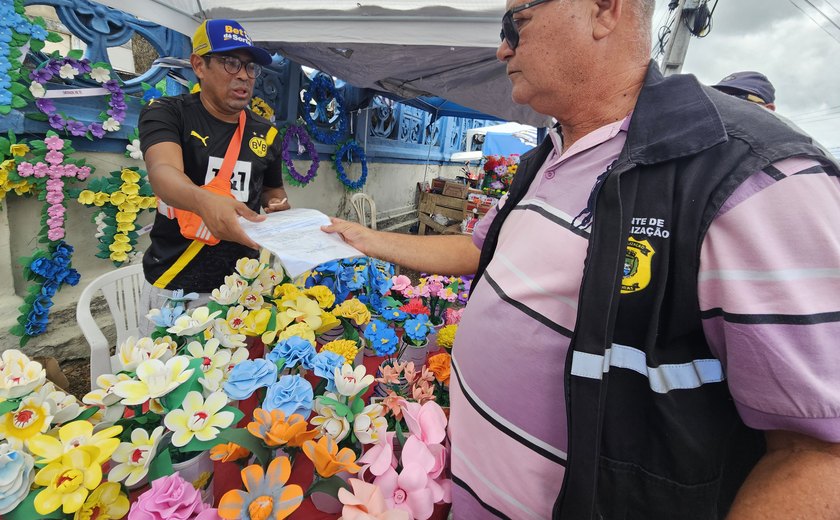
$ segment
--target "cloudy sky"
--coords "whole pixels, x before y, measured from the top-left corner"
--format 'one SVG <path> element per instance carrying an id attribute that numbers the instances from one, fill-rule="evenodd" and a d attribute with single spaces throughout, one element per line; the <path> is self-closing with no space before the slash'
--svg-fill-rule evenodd
<path id="1" fill-rule="evenodd" d="M 840 43 L 822 29 L 789 0 L 719 0 L 713 19 L 713 29 L 706 38 L 691 38 L 683 71 L 694 74 L 704 83 L 713 84 L 733 71 L 756 70 L 765 73 L 777 89 L 777 110 L 810 133 L 829 148 L 840 148 Z M 840 26 L 840 0 L 810 0 L 835 22 Z M 840 41 L 840 28 L 834 27 L 803 0 L 793 0 L 820 22 Z M 654 19 L 654 33 L 666 20 L 668 0 L 657 0 L 657 9 Z"/>

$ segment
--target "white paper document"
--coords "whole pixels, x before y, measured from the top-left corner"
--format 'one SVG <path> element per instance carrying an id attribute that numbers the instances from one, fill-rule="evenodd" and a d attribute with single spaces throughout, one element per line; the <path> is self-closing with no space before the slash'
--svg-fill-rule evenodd
<path id="1" fill-rule="evenodd" d="M 361 252 L 348 244 L 337 234 L 331 234 L 321 231 L 320 226 L 331 224 L 329 217 L 315 209 L 296 208 L 268 214 L 266 220 L 259 222 L 252 222 L 240 217 L 240 223 L 248 236 L 277 257 L 290 277 L 295 278 L 318 265 L 329 261 L 362 256 Z"/>

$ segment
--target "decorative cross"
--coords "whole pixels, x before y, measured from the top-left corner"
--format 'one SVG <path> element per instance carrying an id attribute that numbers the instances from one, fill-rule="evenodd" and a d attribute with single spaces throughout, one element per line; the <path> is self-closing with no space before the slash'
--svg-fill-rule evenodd
<path id="1" fill-rule="evenodd" d="M 102 208 L 93 219 L 98 224 L 97 235 L 99 242 L 99 251 L 95 256 L 106 259 L 110 258 L 115 265 L 119 266 L 128 259 L 134 248 L 138 235 L 135 222 L 139 212 L 145 210 L 153 210 L 157 204 L 150 185 L 147 181 L 146 172 L 136 167 L 131 167 L 111 172 L 109 177 L 98 178 L 91 181 L 88 188 L 76 194 L 71 190 L 71 196 L 77 197 L 79 202 L 86 206 L 94 206 Z"/>

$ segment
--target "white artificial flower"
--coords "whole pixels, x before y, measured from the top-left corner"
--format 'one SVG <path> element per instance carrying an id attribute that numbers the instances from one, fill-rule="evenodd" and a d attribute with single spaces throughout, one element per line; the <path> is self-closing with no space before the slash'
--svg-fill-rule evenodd
<path id="1" fill-rule="evenodd" d="M 137 339 L 130 336 L 117 350 L 117 354 L 118 360 L 123 370 L 128 371 L 135 371 L 138 365 L 142 362 L 151 359 L 158 359 L 164 362 L 171 358 L 173 354 L 170 344 L 163 342 L 157 342 L 148 337 Z"/>
<path id="2" fill-rule="evenodd" d="M 209 395 L 205 401 L 200 392 L 192 391 L 185 396 L 181 409 L 175 409 L 169 412 L 164 418 L 164 425 L 173 432 L 172 444 L 177 447 L 182 447 L 189 443 L 194 437 L 205 442 L 213 440 L 217 437 L 221 429 L 227 428 L 233 424 L 235 417 L 233 412 L 222 410 L 227 404 L 228 400 L 227 395 L 223 392 L 215 392 Z"/>
<path id="3" fill-rule="evenodd" d="M 203 306 L 192 310 L 189 314 L 185 314 L 177 318 L 173 326 L 167 329 L 168 332 L 181 336 L 189 336 L 197 334 L 204 331 L 208 328 L 213 326 L 214 320 L 222 311 L 216 311 L 211 314 L 207 307 Z"/>
<path id="4" fill-rule="evenodd" d="M 242 347 L 246 345 L 245 340 L 246 338 L 244 334 L 240 334 L 231 327 L 227 320 L 221 318 L 217 318 L 214 323 L 213 332 L 213 337 L 217 339 L 223 348 L 231 348 Z"/>
<path id="5" fill-rule="evenodd" d="M 31 360 L 23 353 L 15 349 L 10 349 L 3 352 L 0 358 L 0 399 L 12 399 L 24 396 L 44 384 L 46 377 L 46 371 L 40 363 Z"/>
<path id="6" fill-rule="evenodd" d="M 60 67 L 59 72 L 59 76 L 64 79 L 70 79 L 70 80 L 74 79 L 76 74 L 78 74 L 78 70 L 69 64 L 65 64 Z"/>
<path id="7" fill-rule="evenodd" d="M 36 98 L 41 98 L 45 95 L 46 91 L 45 87 L 36 81 L 32 81 L 29 87 L 31 94 Z"/>
<path id="8" fill-rule="evenodd" d="M 153 398 L 159 398 L 166 395 L 185 382 L 192 376 L 193 369 L 189 369 L 189 359 L 185 356 L 177 356 L 164 363 L 157 359 L 151 359 L 140 363 L 136 370 L 137 380 L 123 381 L 116 383 L 114 392 L 123 398 L 122 405 L 140 405 Z"/>
<path id="9" fill-rule="evenodd" d="M 236 261 L 236 269 L 237 273 L 247 280 L 255 280 L 266 266 L 265 264 L 261 264 L 259 260 L 245 257 Z"/>
<path id="10" fill-rule="evenodd" d="M 108 480 L 114 482 L 125 480 L 126 486 L 133 486 L 146 476 L 150 464 L 156 453 L 157 445 L 160 440 L 164 430 L 164 426 L 158 426 L 150 435 L 140 427 L 131 431 L 131 442 L 121 443 L 112 456 L 112 461 L 118 464 L 113 465 L 108 475 Z"/>
<path id="11" fill-rule="evenodd" d="M 131 158 L 138 160 L 143 160 L 143 154 L 140 147 L 140 139 L 134 139 L 126 146 L 126 150 Z"/>
<path id="12" fill-rule="evenodd" d="M 337 443 L 344 439 L 351 432 L 351 426 L 346 417 L 338 416 L 333 407 L 328 405 L 320 406 L 319 414 L 310 420 L 310 424 L 318 429 L 319 432 L 317 438 L 327 436 Z"/>
<path id="13" fill-rule="evenodd" d="M 257 310 L 261 309 L 264 302 L 264 299 L 261 291 L 261 287 L 257 283 L 257 287 L 248 287 L 244 289 L 237 302 L 250 310 Z"/>
<path id="14" fill-rule="evenodd" d="M 197 341 L 193 341 L 187 345 L 187 351 L 192 357 L 201 359 L 202 361 L 200 368 L 205 377 L 213 379 L 222 379 L 223 373 L 230 361 L 231 356 L 231 352 L 224 348 L 219 348 L 221 342 L 216 338 L 212 338 L 203 346 Z"/>
<path id="15" fill-rule="evenodd" d="M 111 79 L 110 72 L 108 69 L 100 67 L 94 67 L 89 74 L 91 78 L 95 81 L 99 83 L 105 83 Z"/>
<path id="16" fill-rule="evenodd" d="M 375 444 L 379 442 L 379 431 L 384 431 L 387 427 L 387 420 L 383 415 L 383 406 L 379 404 L 372 404 L 365 407 L 360 414 L 355 416 L 353 427 L 356 438 L 363 444 Z"/>
<path id="17" fill-rule="evenodd" d="M 114 132 L 120 130 L 120 123 L 112 117 L 110 117 L 102 123 L 103 129 L 108 132 Z"/>
<path id="18" fill-rule="evenodd" d="M 57 425 L 63 424 L 79 416 L 82 410 L 75 396 L 66 393 L 56 388 L 51 382 L 47 382 L 38 392 L 42 394 L 53 403 L 52 410 L 53 414 L 52 424 Z"/>
<path id="19" fill-rule="evenodd" d="M 244 287 L 237 284 L 229 285 L 230 284 L 225 284 L 216 289 L 211 292 L 210 300 L 214 301 L 222 305 L 233 305 L 237 303 L 244 289 Z"/>
<path id="20" fill-rule="evenodd" d="M 339 394 L 349 397 L 354 396 L 367 387 L 374 381 L 374 376 L 366 373 L 366 369 L 364 365 L 360 365 L 354 368 L 349 364 L 345 364 L 340 368 L 334 368 L 334 382 Z"/>
<path id="21" fill-rule="evenodd" d="M 125 406 L 120 403 L 121 399 L 114 391 L 115 386 L 118 382 L 133 380 L 130 376 L 121 372 L 120 374 L 103 374 L 97 377 L 96 384 L 99 388 L 90 392 L 83 397 L 82 401 L 86 404 L 100 407 L 105 409 L 103 421 L 108 422 L 114 422 L 123 417 Z"/>

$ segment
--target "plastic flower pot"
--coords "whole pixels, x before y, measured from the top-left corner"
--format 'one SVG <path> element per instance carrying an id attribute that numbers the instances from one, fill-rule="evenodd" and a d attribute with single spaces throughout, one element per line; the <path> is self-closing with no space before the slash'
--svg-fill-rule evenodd
<path id="1" fill-rule="evenodd" d="M 331 329 L 321 334 L 316 337 L 316 343 L 319 350 L 324 345 L 335 340 L 342 339 L 344 332 L 344 327 L 340 324 Z"/>
<path id="2" fill-rule="evenodd" d="M 415 368 L 418 369 L 425 364 L 428 352 L 428 340 L 424 341 L 422 345 L 418 346 L 405 341 L 404 337 L 400 339 L 401 344 L 400 346 L 401 352 L 398 358 L 398 362 L 414 362 Z"/>
<path id="3" fill-rule="evenodd" d="M 437 342 L 437 337 L 440 330 L 446 325 L 442 320 L 441 323 L 433 326 L 428 336 L 428 353 L 435 353 L 440 351 L 440 348 Z"/>
<path id="4" fill-rule="evenodd" d="M 185 480 L 193 484 L 194 487 L 201 490 L 202 500 L 205 503 L 214 503 L 213 484 L 213 472 L 214 468 L 213 463 L 209 456 L 209 451 L 199 452 L 195 457 L 179 463 L 173 463 L 173 470 L 178 473 Z"/>

